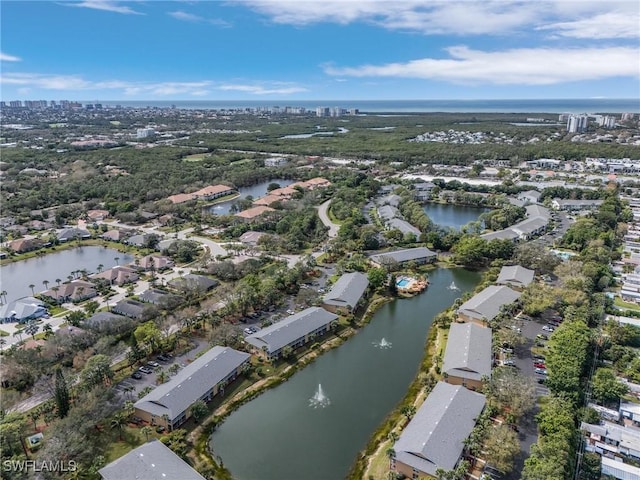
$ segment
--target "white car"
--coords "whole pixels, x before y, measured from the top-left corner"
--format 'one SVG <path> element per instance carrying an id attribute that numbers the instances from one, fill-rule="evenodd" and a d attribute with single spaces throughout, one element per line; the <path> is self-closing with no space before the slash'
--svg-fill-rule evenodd
<path id="1" fill-rule="evenodd" d="M 554 328 L 550 326 L 546 325 L 542 327 L 542 330 L 548 332 L 553 332 L 554 330 Z"/>
<path id="2" fill-rule="evenodd" d="M 514 325 L 513 324 L 510 328 L 518 333 L 521 333 L 521 329 L 518 327 Z"/>
<path id="3" fill-rule="evenodd" d="M 250 328 L 246 328 L 243 330 L 245 334 L 250 335 L 254 333 Z"/>

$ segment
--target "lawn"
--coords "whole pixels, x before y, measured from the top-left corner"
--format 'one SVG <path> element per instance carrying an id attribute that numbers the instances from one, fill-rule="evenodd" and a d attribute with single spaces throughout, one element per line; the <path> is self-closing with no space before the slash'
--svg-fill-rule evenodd
<path id="1" fill-rule="evenodd" d="M 201 161 L 203 160 L 211 155 L 210 153 L 201 153 L 197 154 L 193 154 L 183 158 L 183 161 L 190 162 L 196 162 Z"/>
<path id="2" fill-rule="evenodd" d="M 389 459 L 387 455 L 387 450 L 392 447 L 391 441 L 386 441 L 381 444 L 376 453 L 371 459 L 371 461 L 367 473 L 369 479 L 373 478 L 375 480 L 385 480 L 388 478 L 389 466 Z"/>
<path id="3" fill-rule="evenodd" d="M 0 337 L 9 336 L 9 333 L 5 331 L 0 329 Z"/>
<path id="4" fill-rule="evenodd" d="M 640 310 L 640 305 L 622 300 L 621 298 L 616 296 L 614 299 L 614 305 L 619 307 L 624 308 L 631 310 Z"/>

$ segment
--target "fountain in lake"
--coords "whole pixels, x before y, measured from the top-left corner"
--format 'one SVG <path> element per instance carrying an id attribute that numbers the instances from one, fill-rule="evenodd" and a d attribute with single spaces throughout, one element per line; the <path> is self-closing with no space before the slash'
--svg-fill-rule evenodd
<path id="1" fill-rule="evenodd" d="M 381 349 L 388 349 L 392 347 L 392 343 L 388 341 L 383 337 L 379 342 L 373 342 L 373 345 Z"/>
<path id="2" fill-rule="evenodd" d="M 323 408 L 330 405 L 330 400 L 323 392 L 321 384 L 318 384 L 318 388 L 313 397 L 309 399 L 309 406 L 316 408 Z"/>
<path id="3" fill-rule="evenodd" d="M 449 285 L 448 289 L 454 291 L 459 291 L 460 289 L 455 283 L 455 281 L 451 281 L 453 282 Z"/>

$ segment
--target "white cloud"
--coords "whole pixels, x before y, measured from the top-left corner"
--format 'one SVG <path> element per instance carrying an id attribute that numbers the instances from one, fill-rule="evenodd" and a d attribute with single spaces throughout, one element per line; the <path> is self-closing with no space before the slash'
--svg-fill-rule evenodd
<path id="1" fill-rule="evenodd" d="M 87 8 L 104 11 L 106 11 L 123 14 L 145 15 L 144 13 L 136 11 L 129 7 L 122 4 L 121 2 L 113 0 L 84 0 L 76 3 L 64 3 L 63 5 L 67 6 Z"/>
<path id="2" fill-rule="evenodd" d="M 640 8 L 636 1 L 599 1 L 543 0 L 531 1 L 513 0 L 459 1 L 447 0 L 402 0 L 398 1 L 378 0 L 347 1 L 343 0 L 234 0 L 239 4 L 244 5 L 268 17 L 275 23 L 301 26 L 325 22 L 336 23 L 344 25 L 357 22 L 373 24 L 386 29 L 415 32 L 427 34 L 481 35 L 485 34 L 496 35 L 559 28 L 564 36 L 571 36 L 579 38 L 614 38 L 637 37 L 640 23 Z M 595 28 L 599 21 L 603 22 L 600 29 Z"/>
<path id="3" fill-rule="evenodd" d="M 276 94 L 285 95 L 309 91 L 305 88 L 293 85 L 281 84 L 276 84 L 271 87 L 266 87 L 258 85 L 240 84 L 223 84 L 217 87 L 219 90 L 228 91 L 236 91 L 258 95 L 271 95 Z"/>
<path id="4" fill-rule="evenodd" d="M 57 75 L 26 73 L 5 73 L 0 78 L 0 84 L 7 85 L 13 85 L 25 88 L 65 91 L 116 90 L 120 90 L 125 95 L 129 96 L 147 94 L 160 96 L 181 95 L 189 95 L 202 96 L 213 83 L 209 81 L 187 82 L 131 82 L 119 80 L 97 81 L 90 81 L 76 75 Z"/>
<path id="5" fill-rule="evenodd" d="M 186 12 L 182 11 L 172 11 L 167 14 L 178 20 L 190 22 L 195 23 L 207 23 L 218 26 L 223 27 L 231 27 L 230 23 L 224 20 L 215 18 L 207 18 Z"/>
<path id="6" fill-rule="evenodd" d="M 0 61 L 13 62 L 18 62 L 22 60 L 22 59 L 16 56 L 6 54 L 2 52 L 0 52 Z"/>
<path id="7" fill-rule="evenodd" d="M 435 80 L 464 84 L 527 85 L 545 85 L 587 80 L 594 80 L 612 77 L 638 77 L 640 73 L 638 69 L 638 60 L 640 52 L 637 48 L 618 47 L 604 48 L 573 49 L 529 48 L 492 52 L 472 50 L 465 46 L 448 47 L 449 58 L 425 58 L 403 63 L 393 63 L 381 65 L 366 65 L 354 67 L 336 67 L 328 65 L 323 68 L 328 75 L 360 77 L 384 77 L 413 78 Z"/>
<path id="8" fill-rule="evenodd" d="M 627 12 L 608 12 L 572 21 L 552 23 L 538 27 L 537 30 L 548 30 L 561 36 L 577 38 L 594 39 L 619 38 L 635 38 L 640 37 L 640 20 L 637 15 Z"/>

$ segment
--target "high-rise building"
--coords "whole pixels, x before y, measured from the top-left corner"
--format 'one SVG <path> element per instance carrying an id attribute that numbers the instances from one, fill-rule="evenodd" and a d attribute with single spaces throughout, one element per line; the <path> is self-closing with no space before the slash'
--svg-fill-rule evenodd
<path id="1" fill-rule="evenodd" d="M 587 131 L 588 125 L 588 115 L 571 115 L 567 122 L 567 129 L 568 133 L 581 133 Z"/>
<path id="2" fill-rule="evenodd" d="M 13 108 L 22 108 L 22 101 L 19 100 L 9 101 L 9 106 Z"/>
<path id="3" fill-rule="evenodd" d="M 154 128 L 145 128 L 141 129 L 137 129 L 137 138 L 139 139 L 148 138 L 153 136 L 157 133 L 156 132 Z"/>
<path id="4" fill-rule="evenodd" d="M 316 116 L 319 117 L 326 117 L 330 116 L 330 108 L 328 107 L 317 107 L 316 110 Z"/>
<path id="5" fill-rule="evenodd" d="M 634 114 L 632 113 L 623 113 L 621 119 L 623 121 L 633 120 L 634 118 Z"/>

